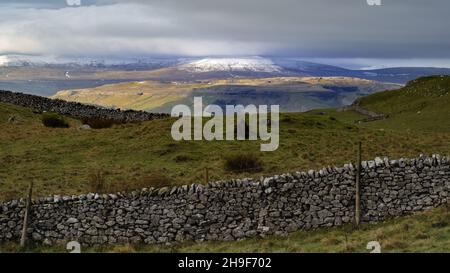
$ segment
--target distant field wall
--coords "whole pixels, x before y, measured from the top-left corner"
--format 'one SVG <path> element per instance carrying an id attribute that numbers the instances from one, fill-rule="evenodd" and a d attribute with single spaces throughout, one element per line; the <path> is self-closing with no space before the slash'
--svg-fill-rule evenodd
<path id="1" fill-rule="evenodd" d="M 139 122 L 170 117 L 166 114 L 151 113 L 142 111 L 127 110 L 125 112 L 118 109 L 111 109 L 90 105 L 83 104 L 79 103 L 47 98 L 38 96 L 0 90 L 0 103 L 8 103 L 24 107 L 28 107 L 41 112 L 52 112 L 64 115 L 68 115 L 77 118 L 90 118 L 110 120 L 121 122 Z"/>
<path id="2" fill-rule="evenodd" d="M 355 195 L 355 170 L 351 163 L 339 168 L 330 167 L 317 171 L 299 172 L 255 180 L 250 179 L 212 182 L 206 185 L 193 185 L 170 188 L 148 189 L 133 192 L 104 195 L 90 194 L 79 196 L 54 196 L 33 201 L 28 232 L 30 240 L 40 244 L 49 245 L 75 240 L 84 245 L 142 243 L 146 244 L 180 242 L 187 240 L 236 240 L 273 234 L 283 234 L 294 231 L 336 226 L 354 221 Z M 435 155 L 431 157 L 422 156 L 415 159 L 390 160 L 378 158 L 374 161 L 362 162 L 361 185 L 362 223 L 376 223 L 390 217 L 406 215 L 446 204 L 450 199 L 450 157 Z M 0 242 L 19 240 L 23 220 L 24 200 L 14 200 L 0 205 Z"/>

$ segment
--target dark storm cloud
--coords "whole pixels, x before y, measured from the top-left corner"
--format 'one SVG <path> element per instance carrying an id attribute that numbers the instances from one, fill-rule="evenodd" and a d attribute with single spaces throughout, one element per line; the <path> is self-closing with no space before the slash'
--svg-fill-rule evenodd
<path id="1" fill-rule="evenodd" d="M 68 7 L 65 0 L 47 1 L 0 1 L 0 54 L 11 53 L 74 55 L 157 54 L 180 55 L 285 55 L 313 58 L 450 58 L 450 37 L 448 33 L 450 0 L 383 0 L 383 6 L 375 7 L 367 5 L 366 0 L 279 0 L 275 1 L 253 0 L 192 0 L 116 1 L 112 0 L 94 1 L 81 0 L 82 5 L 76 8 Z"/>

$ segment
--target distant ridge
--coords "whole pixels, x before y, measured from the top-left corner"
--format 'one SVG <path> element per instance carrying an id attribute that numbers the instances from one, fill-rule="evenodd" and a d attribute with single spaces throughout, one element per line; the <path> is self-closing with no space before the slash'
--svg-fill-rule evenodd
<path id="1" fill-rule="evenodd" d="M 316 63 L 293 57 L 230 56 L 226 57 L 198 57 L 182 58 L 178 57 L 156 58 L 131 58 L 120 60 L 82 59 L 65 59 L 27 58 L 23 59 L 16 56 L 4 56 L 0 61 L 0 83 L 10 83 L 16 81 L 43 80 L 62 81 L 68 84 L 77 81 L 95 80 L 108 81 L 127 81 L 144 80 L 167 81 L 190 81 L 235 78 L 251 78 L 285 76 L 338 77 L 353 77 L 377 81 L 404 84 L 419 77 L 435 75 L 450 75 L 450 68 L 428 67 L 397 67 L 365 70 L 359 69 L 349 69 L 324 63 Z M 10 90 L 23 90 L 4 86 L 0 88 Z M 71 79 L 66 78 L 66 72 L 70 72 Z M 65 87 L 60 89 L 69 89 L 80 87 Z"/>

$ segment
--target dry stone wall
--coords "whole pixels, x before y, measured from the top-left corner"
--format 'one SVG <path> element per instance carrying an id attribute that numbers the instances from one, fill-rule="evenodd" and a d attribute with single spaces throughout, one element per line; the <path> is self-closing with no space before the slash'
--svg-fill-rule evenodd
<path id="1" fill-rule="evenodd" d="M 61 100 L 48 98 L 32 95 L 0 90 L 0 103 L 7 103 L 31 108 L 42 112 L 44 111 L 58 113 L 64 115 L 69 115 L 78 118 L 91 118 L 112 120 L 120 122 L 138 122 L 162 118 L 168 118 L 169 114 L 161 114 L 130 110 L 122 111 L 118 109 L 112 109 Z"/>
<path id="2" fill-rule="evenodd" d="M 76 240 L 85 245 L 136 243 L 170 243 L 188 240 L 235 240 L 272 234 L 283 234 L 294 231 L 336 226 L 352 222 L 354 217 L 355 169 L 350 163 L 342 167 L 330 167 L 317 171 L 299 172 L 258 179 L 248 179 L 212 182 L 206 185 L 187 185 L 170 188 L 146 189 L 129 193 L 103 194 L 90 194 L 78 196 L 56 196 L 35 200 L 32 206 L 31 223 L 28 232 L 34 242 L 48 245 Z M 450 158 L 435 155 L 431 157 L 422 156 L 414 159 L 391 160 L 378 158 L 373 161 L 363 162 L 361 181 L 362 221 L 366 223 L 375 223 L 390 217 L 399 216 L 425 210 L 445 204 L 450 200 Z M 20 233 L 24 208 L 24 200 L 15 200 L 0 205 L 0 242 L 18 240 Z"/>

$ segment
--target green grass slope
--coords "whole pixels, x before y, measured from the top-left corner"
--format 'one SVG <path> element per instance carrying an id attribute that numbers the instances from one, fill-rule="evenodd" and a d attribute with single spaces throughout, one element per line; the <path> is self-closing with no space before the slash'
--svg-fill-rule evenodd
<path id="1" fill-rule="evenodd" d="M 443 131 L 450 132 L 450 76 L 431 76 L 417 79 L 410 82 L 403 88 L 397 90 L 381 92 L 359 99 L 360 105 L 363 107 L 376 112 L 389 115 L 389 119 L 373 122 L 369 125 L 376 127 L 389 128 L 399 130 Z"/>
<path id="2" fill-rule="evenodd" d="M 340 113 L 330 109 L 326 113 L 282 114 L 280 124 L 280 148 L 274 152 L 260 152 L 260 141 L 187 141 L 177 142 L 172 139 L 170 132 L 174 119 L 150 121 L 138 124 L 115 125 L 111 128 L 98 130 L 83 130 L 77 129 L 81 124 L 78 120 L 67 118 L 72 127 L 65 129 L 46 128 L 41 124 L 41 114 L 34 114 L 32 110 L 10 105 L 0 104 L 0 201 L 24 196 L 29 181 L 34 181 L 36 197 L 54 194 L 79 194 L 93 191 L 93 184 L 100 182 L 106 185 L 105 190 L 129 189 L 150 186 L 161 186 L 177 184 L 204 183 L 205 167 L 209 168 L 209 180 L 243 177 L 257 177 L 332 165 L 340 165 L 354 160 L 356 143 L 362 140 L 364 149 L 363 159 L 372 159 L 377 156 L 402 157 L 414 157 L 421 153 L 435 153 L 450 154 L 450 134 L 444 132 L 380 130 L 354 124 L 351 120 L 359 116 L 352 113 Z M 262 170 L 237 173 L 228 170 L 224 167 L 225 157 L 241 153 L 253 153 L 262 160 Z M 11 115 L 17 120 L 13 123 L 7 122 Z"/>

